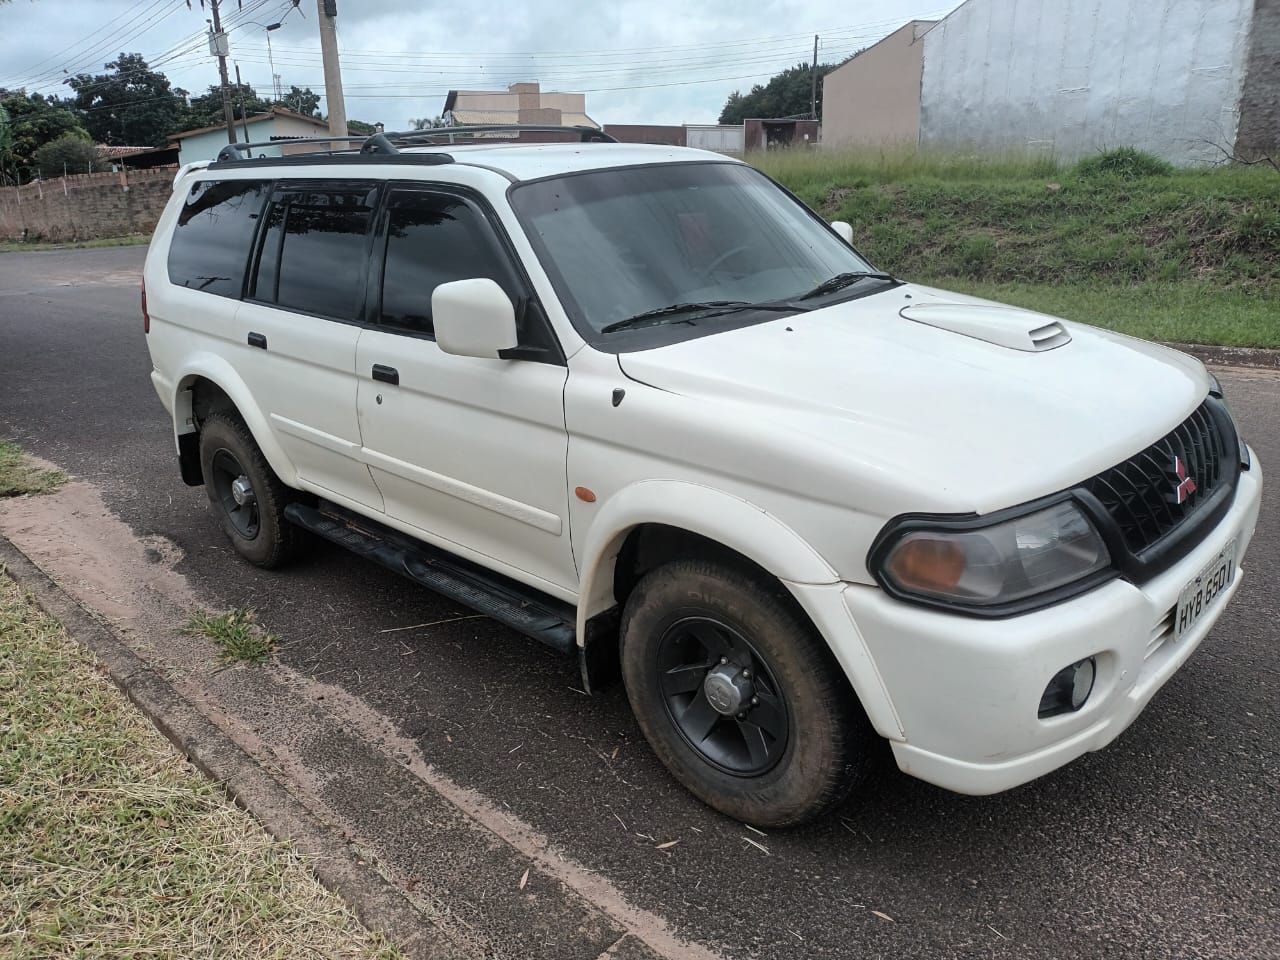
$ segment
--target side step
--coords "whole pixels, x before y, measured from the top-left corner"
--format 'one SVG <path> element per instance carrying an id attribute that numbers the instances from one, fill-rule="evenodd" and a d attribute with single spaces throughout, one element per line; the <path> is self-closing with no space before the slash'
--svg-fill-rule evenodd
<path id="1" fill-rule="evenodd" d="M 566 654 L 576 652 L 575 613 L 573 606 L 421 542 L 388 527 L 322 500 L 318 509 L 296 502 L 285 506 L 285 517 L 292 523 L 494 619 Z"/>

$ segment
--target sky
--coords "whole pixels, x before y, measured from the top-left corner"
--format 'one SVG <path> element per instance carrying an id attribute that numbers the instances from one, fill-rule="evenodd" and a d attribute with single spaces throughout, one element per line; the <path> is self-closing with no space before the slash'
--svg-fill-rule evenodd
<path id="1" fill-rule="evenodd" d="M 348 117 L 402 130 L 411 118 L 438 116 L 449 89 L 502 89 L 516 81 L 539 81 L 545 91 L 586 92 L 588 114 L 599 123 L 714 123 L 729 93 L 766 81 L 773 73 L 812 58 L 814 34 L 819 36 L 819 62 L 838 62 L 912 19 L 936 19 L 955 7 L 959 0 L 692 0 L 526 0 L 519 4 L 463 0 L 337 0 L 339 44 Z M 210 12 L 194 0 L 136 0 L 15 0 L 0 6 L 0 86 L 67 95 L 66 74 L 98 73 L 121 52 L 140 53 L 176 86 L 198 95 L 219 79 L 204 33 Z M 315 0 L 221 0 L 222 15 L 243 79 L 266 97 L 273 92 L 271 59 L 286 91 L 292 84 L 324 93 Z M 270 54 L 264 24 L 283 23 L 270 34 Z"/>

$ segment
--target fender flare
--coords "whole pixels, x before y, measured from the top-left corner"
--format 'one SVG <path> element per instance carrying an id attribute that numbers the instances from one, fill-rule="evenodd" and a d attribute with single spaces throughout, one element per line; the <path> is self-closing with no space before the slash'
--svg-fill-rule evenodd
<path id="1" fill-rule="evenodd" d="M 902 726 L 876 666 L 844 603 L 841 578 L 825 559 L 785 523 L 752 502 L 704 485 L 682 481 L 653 480 L 634 483 L 607 500 L 590 525 L 581 558 L 581 586 L 577 615 L 577 636 L 584 679 L 590 690 L 592 670 L 605 659 L 595 646 L 602 637 L 590 635 L 589 620 L 617 606 L 613 592 L 615 563 L 626 537 L 638 526 L 651 523 L 664 524 L 709 538 L 747 557 L 777 578 L 815 624 L 857 695 L 873 726 L 885 737 L 902 739 Z M 844 641 L 835 646 L 822 630 L 839 630 Z"/>
<path id="2" fill-rule="evenodd" d="M 840 580 L 836 572 L 807 542 L 773 515 L 746 500 L 698 483 L 669 480 L 646 480 L 629 485 L 608 499 L 592 519 L 580 557 L 580 587 L 578 611 L 578 638 L 582 645 L 587 620 L 615 606 L 613 587 L 614 565 L 623 543 L 632 530 L 643 524 L 665 524 L 707 537 L 748 557 L 779 579 L 805 583 L 833 583 Z"/>
<path id="3" fill-rule="evenodd" d="M 224 391 L 235 406 L 271 468 L 285 485 L 297 486 L 297 470 L 279 442 L 267 419 L 254 400 L 251 392 L 233 366 L 223 358 L 210 353 L 201 353 L 192 357 L 175 380 L 173 404 L 175 437 L 181 433 L 184 425 L 191 427 L 191 406 L 189 392 L 193 381 L 198 378 L 206 379 Z"/>

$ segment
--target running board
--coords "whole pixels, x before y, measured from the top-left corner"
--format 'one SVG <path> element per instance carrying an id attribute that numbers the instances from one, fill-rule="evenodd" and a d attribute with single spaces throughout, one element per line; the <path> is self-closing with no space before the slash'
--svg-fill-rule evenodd
<path id="1" fill-rule="evenodd" d="M 453 556 L 370 519 L 358 515 L 323 500 L 319 509 L 295 502 L 287 505 L 283 514 L 290 522 L 512 628 L 566 654 L 576 652 L 575 616 L 573 607 L 517 582 Z"/>

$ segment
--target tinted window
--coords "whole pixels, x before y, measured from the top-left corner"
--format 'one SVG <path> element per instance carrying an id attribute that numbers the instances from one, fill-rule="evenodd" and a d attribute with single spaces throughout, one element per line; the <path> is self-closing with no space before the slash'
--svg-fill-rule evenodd
<path id="1" fill-rule="evenodd" d="M 452 281 L 482 277 L 492 279 L 510 294 L 514 293 L 505 257 L 500 251 L 492 228 L 479 212 L 462 199 L 444 195 L 413 192 L 401 192 L 392 195 L 388 207 L 387 244 L 382 286 L 381 322 L 388 325 L 431 333 L 431 295 L 436 286 Z"/>
<path id="2" fill-rule="evenodd" d="M 193 184 L 177 221 L 168 255 L 168 270 L 170 281 L 175 284 L 227 297 L 240 298 L 242 291 L 244 275 L 256 222 L 265 201 L 268 185 L 257 181 L 206 181 Z"/>
<path id="3" fill-rule="evenodd" d="M 733 163 L 693 163 L 611 169 L 532 182 L 513 189 L 512 203 L 572 319 L 589 339 L 611 323 L 672 304 L 703 301 L 770 302 L 797 297 L 838 273 L 868 270 L 868 265 L 807 209 L 749 166 Z M 763 311 L 758 318 L 777 316 Z"/>
<path id="4" fill-rule="evenodd" d="M 338 187 L 279 190 L 269 209 L 259 256 L 259 264 L 250 293 L 254 299 L 305 312 L 346 320 L 356 319 L 363 301 L 366 258 L 366 241 L 377 190 L 371 185 L 345 185 Z"/>

